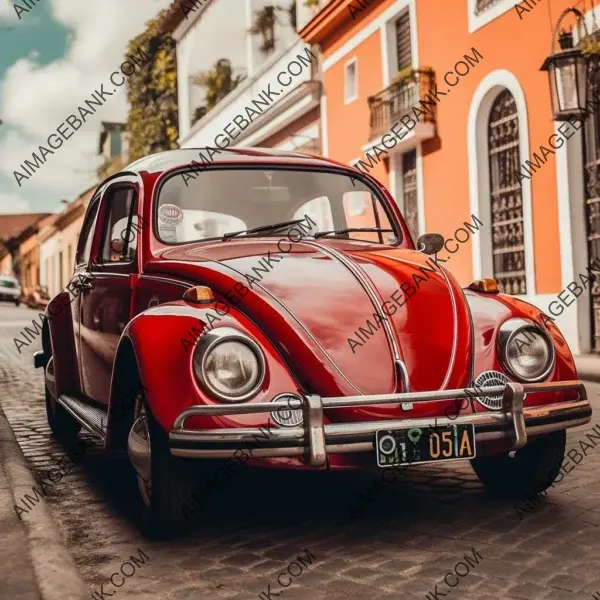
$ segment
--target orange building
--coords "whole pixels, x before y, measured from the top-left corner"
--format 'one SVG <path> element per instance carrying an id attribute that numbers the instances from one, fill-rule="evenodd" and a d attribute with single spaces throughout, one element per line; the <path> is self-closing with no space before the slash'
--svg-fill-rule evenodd
<path id="1" fill-rule="evenodd" d="M 592 260 L 600 256 L 600 184 L 596 184 L 600 154 L 599 115 L 596 109 L 585 122 L 554 122 L 548 74 L 540 69 L 551 48 L 553 25 L 569 3 L 564 0 L 518 3 L 513 0 L 372 0 L 359 3 L 346 0 L 328 0 L 299 33 L 306 42 L 321 46 L 323 91 L 321 109 L 323 153 L 373 175 L 388 187 L 405 215 L 413 235 L 436 231 L 449 238 L 476 214 L 483 225 L 448 258 L 448 266 L 463 284 L 480 277 L 495 277 L 504 291 L 521 297 L 553 315 L 575 353 L 600 352 L 600 284 L 580 280 Z M 590 66 L 590 91 L 600 90 L 598 68 Z M 594 30 L 594 21 L 580 0 L 579 7 L 585 14 L 588 32 Z M 576 20 L 564 20 L 569 29 Z"/>

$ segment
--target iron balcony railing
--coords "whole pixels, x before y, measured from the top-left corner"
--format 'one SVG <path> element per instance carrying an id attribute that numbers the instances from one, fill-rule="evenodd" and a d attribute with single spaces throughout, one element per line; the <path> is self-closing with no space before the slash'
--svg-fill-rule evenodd
<path id="1" fill-rule="evenodd" d="M 373 138 L 383 134 L 393 126 L 405 115 L 412 115 L 412 107 L 416 106 L 422 109 L 419 105 L 419 100 L 426 99 L 428 92 L 433 90 L 435 76 L 432 70 L 414 70 L 408 77 L 399 82 L 393 83 L 388 87 L 368 98 L 370 110 L 370 137 Z M 430 110 L 428 114 L 422 115 L 422 121 L 435 122 L 434 111 Z"/>

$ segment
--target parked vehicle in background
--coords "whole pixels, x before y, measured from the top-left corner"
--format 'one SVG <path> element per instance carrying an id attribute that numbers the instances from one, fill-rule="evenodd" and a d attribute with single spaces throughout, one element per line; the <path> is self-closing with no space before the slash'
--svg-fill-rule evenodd
<path id="1" fill-rule="evenodd" d="M 45 309 L 50 302 L 50 298 L 47 286 L 37 286 L 34 292 L 32 292 L 24 298 L 24 302 L 29 308 L 36 309 Z"/>
<path id="2" fill-rule="evenodd" d="M 0 275 L 0 301 L 14 302 L 16 306 L 19 306 L 21 299 L 21 287 L 16 277 L 9 275 Z"/>

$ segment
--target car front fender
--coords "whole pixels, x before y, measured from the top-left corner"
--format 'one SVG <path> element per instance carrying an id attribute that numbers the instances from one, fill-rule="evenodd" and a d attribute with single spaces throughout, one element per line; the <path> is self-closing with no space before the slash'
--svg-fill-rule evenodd
<path id="1" fill-rule="evenodd" d="M 296 393 L 299 387 L 282 358 L 266 336 L 241 312 L 233 310 L 219 316 L 214 306 L 199 307 L 187 305 L 183 300 L 148 309 L 134 318 L 123 331 L 117 352 L 113 374 L 109 407 L 109 432 L 122 411 L 118 406 L 124 401 L 123 394 L 131 394 L 134 378 L 129 377 L 129 386 L 121 387 L 120 381 L 123 377 L 123 370 L 137 369 L 149 408 L 157 421 L 167 432 L 171 429 L 178 415 L 185 409 L 195 405 L 219 403 L 199 383 L 194 373 L 193 358 L 196 341 L 206 332 L 219 327 L 231 327 L 243 332 L 259 344 L 265 358 L 266 375 L 260 390 L 249 402 L 268 402 L 279 393 Z M 220 427 L 226 422 L 231 426 L 266 425 L 268 421 L 267 413 L 226 418 L 204 418 L 195 417 L 189 420 L 192 427 Z M 122 359 L 127 347 L 134 360 Z"/>

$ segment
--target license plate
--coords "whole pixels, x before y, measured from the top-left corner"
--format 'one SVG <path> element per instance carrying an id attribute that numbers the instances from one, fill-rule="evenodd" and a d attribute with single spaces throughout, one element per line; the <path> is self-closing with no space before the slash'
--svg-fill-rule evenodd
<path id="1" fill-rule="evenodd" d="M 412 464 L 435 462 L 447 460 L 461 460 L 474 458 L 476 454 L 474 424 L 456 424 L 445 426 L 380 430 L 376 431 L 377 466 L 384 467 Z"/>

